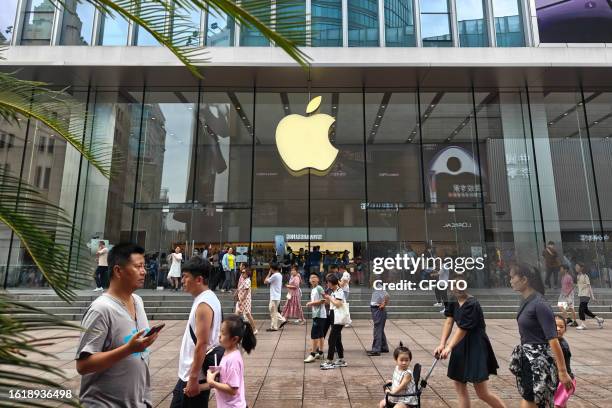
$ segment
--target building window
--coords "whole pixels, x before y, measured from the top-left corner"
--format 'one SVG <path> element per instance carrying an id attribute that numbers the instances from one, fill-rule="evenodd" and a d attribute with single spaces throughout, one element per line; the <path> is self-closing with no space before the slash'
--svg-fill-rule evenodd
<path id="1" fill-rule="evenodd" d="M 45 190 L 48 190 L 50 185 L 51 168 L 50 167 L 46 167 L 45 170 L 43 184 L 42 188 Z"/>
<path id="2" fill-rule="evenodd" d="M 421 34 L 424 47 L 452 47 L 452 38 L 450 24 L 450 17 L 448 0 L 420 0 L 421 14 Z"/>
<path id="3" fill-rule="evenodd" d="M 312 45 L 315 47 L 343 47 L 342 18 L 342 0 L 312 0 L 312 8 L 311 12 L 312 20 Z"/>
<path id="4" fill-rule="evenodd" d="M 240 46 L 268 46 L 270 45 L 269 41 L 261 32 L 256 29 L 243 25 L 240 31 Z M 269 25 L 271 24 L 271 8 L 272 6 L 271 1 L 266 3 L 269 7 L 265 7 L 257 0 L 246 0 L 241 3 L 244 8 L 258 18 L 262 23 Z"/>
<path id="5" fill-rule="evenodd" d="M 54 153 L 54 139 L 50 137 L 48 140 L 47 147 L 47 153 L 52 154 Z"/>
<path id="6" fill-rule="evenodd" d="M 385 42 L 387 47 L 411 47 L 415 46 L 416 42 L 414 20 L 414 13 L 412 0 L 384 0 L 385 14 Z"/>
<path id="7" fill-rule="evenodd" d="M 99 45 L 116 46 L 127 46 L 128 29 L 129 25 L 125 19 L 117 15 L 110 16 L 108 15 L 104 15 L 101 20 L 100 37 Z"/>
<path id="8" fill-rule="evenodd" d="M 3 12 L 0 16 L 0 44 L 10 44 L 11 42 L 14 31 L 14 26 L 17 9 L 17 4 L 18 0 L 3 0 Z"/>
<path id="9" fill-rule="evenodd" d="M 8 136 L 4 133 L 1 133 L 0 136 L 0 149 L 3 149 L 5 146 L 6 140 L 6 136 Z"/>
<path id="10" fill-rule="evenodd" d="M 188 10 L 186 14 L 178 16 L 174 15 L 172 19 L 173 41 L 176 45 L 183 46 L 197 46 L 201 44 L 201 9 L 195 10 Z"/>
<path id="11" fill-rule="evenodd" d="M 456 0 L 457 19 L 459 38 L 459 43 L 461 47 L 484 47 L 488 46 L 487 24 L 484 15 L 484 6 L 482 0 Z"/>
<path id="12" fill-rule="evenodd" d="M 46 143 L 46 138 L 44 137 L 40 137 L 38 147 L 38 151 L 40 152 L 44 152 Z"/>
<path id="13" fill-rule="evenodd" d="M 234 20 L 230 18 L 225 14 L 220 14 L 212 10 L 208 13 L 207 22 L 206 45 L 214 47 L 225 47 L 234 45 L 234 37 L 235 27 Z"/>
<path id="14" fill-rule="evenodd" d="M 38 166 L 36 167 L 34 184 L 36 187 L 40 187 L 41 180 L 42 168 L 41 166 Z"/>
<path id="15" fill-rule="evenodd" d="M 379 43 L 378 5 L 377 0 L 348 0 L 348 36 L 349 46 L 354 47 L 377 47 Z"/>
<path id="16" fill-rule="evenodd" d="M 83 3 L 72 0 L 66 2 L 62 20 L 61 45 L 91 45 L 93 31 L 95 8 L 91 3 Z"/>
<path id="17" fill-rule="evenodd" d="M 24 25 L 21 40 L 21 45 L 49 45 L 51 38 L 55 8 L 50 0 L 27 0 L 26 10 L 24 14 Z"/>
<path id="18" fill-rule="evenodd" d="M 14 146 L 15 136 L 15 135 L 11 133 L 9 136 L 7 148 L 8 149 L 12 148 Z"/>
<path id="19" fill-rule="evenodd" d="M 166 14 L 164 9 L 159 5 L 150 1 L 145 0 L 141 0 L 140 4 L 150 8 L 150 10 L 146 10 L 145 14 L 148 19 L 156 19 L 154 25 L 158 27 L 160 26 L 160 20 L 164 22 L 161 25 L 164 29 L 167 28 Z M 148 31 L 137 25 L 134 34 L 134 44 L 138 46 L 159 46 L 159 43 Z"/>
<path id="20" fill-rule="evenodd" d="M 496 41 L 498 47 L 520 47 L 525 46 L 524 33 L 522 18 L 521 8 L 518 0 L 493 0 L 493 11 L 495 19 Z"/>

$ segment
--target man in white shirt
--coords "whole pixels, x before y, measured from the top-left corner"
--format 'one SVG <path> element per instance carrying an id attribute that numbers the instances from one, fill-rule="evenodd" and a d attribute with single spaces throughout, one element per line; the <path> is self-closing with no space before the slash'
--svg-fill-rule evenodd
<path id="1" fill-rule="evenodd" d="M 207 408 L 210 394 L 210 390 L 200 391 L 200 384 L 206 381 L 205 373 L 209 366 L 213 366 L 221 360 L 224 350 L 219 344 L 219 338 L 222 319 L 221 305 L 217 297 L 207 285 L 211 270 L 210 263 L 198 257 L 193 257 L 182 266 L 182 288 L 193 296 L 194 300 L 182 340 L 179 359 L 178 374 L 179 378 L 173 392 L 170 408 Z"/>
<path id="2" fill-rule="evenodd" d="M 271 327 L 265 330 L 269 332 L 276 331 L 283 327 L 287 322 L 285 318 L 278 312 L 278 307 L 281 299 L 282 281 L 282 276 L 280 272 L 280 268 L 278 264 L 272 263 L 269 271 L 263 283 L 270 285 L 270 296 L 269 309 L 271 321 Z M 279 327 L 279 321 L 281 322 Z"/>
<path id="3" fill-rule="evenodd" d="M 94 291 L 103 291 L 108 285 L 108 260 L 107 262 L 108 254 L 108 249 L 105 245 L 105 243 L 102 239 L 99 243 L 99 247 L 96 253 L 97 267 L 95 273 L 96 289 L 95 287 Z"/>

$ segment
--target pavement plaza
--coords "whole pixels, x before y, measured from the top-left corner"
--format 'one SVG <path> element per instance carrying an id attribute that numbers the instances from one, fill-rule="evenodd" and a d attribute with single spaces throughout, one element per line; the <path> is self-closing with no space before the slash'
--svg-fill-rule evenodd
<path id="1" fill-rule="evenodd" d="M 259 330 L 257 348 L 249 355 L 244 354 L 247 404 L 252 408 L 367 407 L 376 407 L 383 395 L 382 386 L 391 376 L 394 364 L 391 354 L 369 358 L 364 352 L 371 346 L 372 322 L 367 320 L 356 320 L 351 328 L 343 329 L 342 336 L 348 368 L 320 371 L 318 362 L 303 364 L 310 340 L 310 321 L 304 326 L 289 324 L 281 331 L 272 333 L 265 331 L 270 321 L 258 321 Z M 566 336 L 573 353 L 572 368 L 577 378 L 577 390 L 568 407 L 612 407 L 612 345 L 610 341 L 612 325 L 600 330 L 592 325 L 590 330 L 579 332 L 570 327 Z M 154 407 L 169 407 L 172 391 L 177 378 L 177 364 L 181 339 L 185 326 L 185 321 L 167 321 L 166 326 L 153 346 L 150 363 Z M 489 319 L 486 325 L 500 366 L 499 375 L 491 377 L 490 386 L 506 403 L 508 407 L 518 407 L 519 401 L 514 377 L 508 370 L 508 360 L 512 349 L 518 342 L 518 333 L 515 319 Z M 426 370 L 432 363 L 431 351 L 438 344 L 443 318 L 414 320 L 400 319 L 387 321 L 386 332 L 392 350 L 401 339 L 413 351 L 413 363 L 420 362 Z M 439 362 L 423 394 L 422 407 L 456 407 L 457 403 L 452 382 L 446 376 L 446 362 Z M 63 386 L 77 392 L 80 379 L 73 360 L 77 342 L 76 337 L 44 348 L 58 358 L 46 361 L 62 369 L 69 379 L 63 382 Z M 472 388 L 473 407 L 486 407 L 478 401 Z M 60 330 L 36 335 L 67 334 Z M 216 407 L 213 400 L 209 407 Z"/>

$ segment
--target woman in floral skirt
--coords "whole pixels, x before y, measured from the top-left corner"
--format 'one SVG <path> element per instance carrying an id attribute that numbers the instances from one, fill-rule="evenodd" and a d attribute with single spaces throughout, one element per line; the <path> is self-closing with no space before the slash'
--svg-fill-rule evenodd
<path id="1" fill-rule="evenodd" d="M 251 278 L 250 280 L 251 273 L 250 268 L 244 263 L 240 263 L 240 270 L 241 274 L 239 280 L 236 292 L 237 303 L 236 304 L 236 314 L 244 317 L 249 322 L 252 327 L 253 333 L 257 334 L 256 326 L 251 311 L 251 305 L 252 301 L 251 296 Z"/>
<path id="2" fill-rule="evenodd" d="M 283 309 L 282 315 L 287 319 L 297 319 L 295 323 L 304 324 L 305 320 L 301 304 L 301 291 L 300 287 L 301 279 L 296 265 L 291 265 L 291 276 L 288 284 L 284 285 L 288 288 L 287 301 Z"/>

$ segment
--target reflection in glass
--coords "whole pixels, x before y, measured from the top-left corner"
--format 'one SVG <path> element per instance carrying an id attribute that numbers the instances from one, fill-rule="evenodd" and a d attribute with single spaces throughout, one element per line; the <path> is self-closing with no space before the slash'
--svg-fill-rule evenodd
<path id="1" fill-rule="evenodd" d="M 413 4 L 412 0 L 384 0 L 385 12 L 385 41 L 387 47 L 410 47 L 415 46 L 416 42 L 415 36 L 414 17 Z"/>
<path id="2" fill-rule="evenodd" d="M 21 45 L 49 45 L 51 37 L 52 31 L 55 8 L 53 4 L 50 0 L 28 0 L 26 6 L 26 10 L 24 14 L 24 24 L 21 39 Z"/>
<path id="3" fill-rule="evenodd" d="M 186 10 L 188 14 L 180 17 L 175 14 L 173 16 L 172 30 L 175 34 L 173 37 L 173 42 L 178 45 L 191 46 L 198 46 L 201 42 L 201 10 L 190 10 Z M 180 23 L 180 27 L 176 25 Z"/>
<path id="4" fill-rule="evenodd" d="M 342 0 L 312 0 L 311 20 L 312 22 L 312 45 L 316 47 L 340 47 L 343 45 L 342 22 Z"/>
<path id="5" fill-rule="evenodd" d="M 358 47 L 374 47 L 378 46 L 379 27 L 378 20 L 378 4 L 377 0 L 348 0 L 348 36 L 349 46 Z"/>
<path id="6" fill-rule="evenodd" d="M 78 2 L 75 0 L 65 1 L 66 7 L 63 14 L 62 22 L 61 45 L 90 45 L 92 38 L 95 11 L 95 7 L 89 3 Z"/>
<path id="7" fill-rule="evenodd" d="M 495 18 L 496 40 L 498 47 L 521 47 L 525 45 L 524 34 L 522 19 L 521 7 L 518 0 L 493 0 L 493 13 Z"/>
<path id="8" fill-rule="evenodd" d="M 225 14 L 221 14 L 213 10 L 208 13 L 207 20 L 207 25 L 206 44 L 213 47 L 224 46 L 232 46 L 234 43 L 234 20 L 230 18 Z"/>
<path id="9" fill-rule="evenodd" d="M 277 7 L 276 12 L 282 14 L 282 25 L 278 26 L 277 31 L 284 36 L 299 45 L 306 45 L 306 4 L 304 0 L 291 0 L 286 2 L 277 2 Z"/>
<path id="10" fill-rule="evenodd" d="M 14 31 L 14 27 L 18 0 L 3 0 L 3 11 L 0 15 L 0 44 L 9 44 L 12 39 Z"/>
<path id="11" fill-rule="evenodd" d="M 164 19 L 164 28 L 167 23 L 164 17 L 166 13 L 158 4 L 154 3 L 149 0 L 140 0 L 139 4 L 143 7 L 148 7 L 153 10 L 147 10 L 146 13 L 148 19 L 156 19 L 154 24 L 158 26 L 160 25 L 159 19 Z M 135 39 L 134 41 L 135 45 L 142 46 L 159 46 L 159 43 L 150 33 L 139 26 L 136 27 L 134 35 Z"/>
<path id="12" fill-rule="evenodd" d="M 421 0 L 421 36 L 424 47 L 448 47 L 452 46 L 452 38 L 451 33 L 449 8 L 446 0 Z"/>
<path id="13" fill-rule="evenodd" d="M 249 11 L 265 24 L 270 24 L 271 20 L 271 9 L 272 5 L 271 1 L 265 3 L 265 8 L 259 0 L 244 0 L 241 4 L 245 9 Z M 243 25 L 240 31 L 240 46 L 269 46 L 269 42 L 259 30 Z"/>
<path id="14" fill-rule="evenodd" d="M 101 34 L 100 45 L 117 46 L 123 46 L 127 45 L 128 29 L 129 26 L 127 20 L 121 17 L 114 15 L 113 16 L 105 15 L 101 18 L 101 25 L 100 32 Z"/>
<path id="15" fill-rule="evenodd" d="M 488 43 L 487 26 L 484 17 L 484 11 L 483 0 L 456 0 L 458 30 L 459 34 L 459 42 L 461 47 L 486 47 Z"/>

